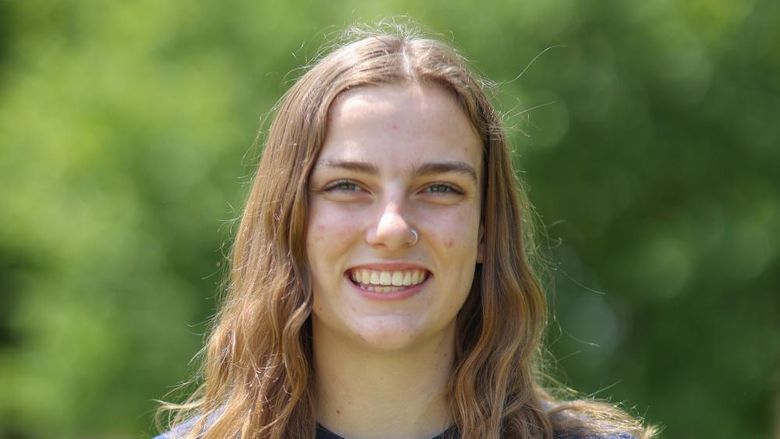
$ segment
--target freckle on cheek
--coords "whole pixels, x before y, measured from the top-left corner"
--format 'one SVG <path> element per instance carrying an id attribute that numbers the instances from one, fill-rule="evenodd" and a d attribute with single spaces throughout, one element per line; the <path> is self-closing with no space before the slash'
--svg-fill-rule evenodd
<path id="1" fill-rule="evenodd" d="M 444 242 L 446 248 L 452 248 L 453 246 L 453 241 L 451 240 L 446 240 L 445 243 Z"/>

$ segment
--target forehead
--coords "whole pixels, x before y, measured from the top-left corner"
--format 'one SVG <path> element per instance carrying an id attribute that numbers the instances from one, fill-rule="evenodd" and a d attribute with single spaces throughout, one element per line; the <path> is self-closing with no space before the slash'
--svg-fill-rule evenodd
<path id="1" fill-rule="evenodd" d="M 336 99 L 330 109 L 326 135 L 319 161 L 355 160 L 375 163 L 382 167 L 390 167 L 404 165 L 415 166 L 417 161 L 456 160 L 469 163 L 480 173 L 482 165 L 482 143 L 469 119 L 458 103 L 454 93 L 439 85 L 412 82 L 410 83 L 363 86 L 345 91 Z"/>

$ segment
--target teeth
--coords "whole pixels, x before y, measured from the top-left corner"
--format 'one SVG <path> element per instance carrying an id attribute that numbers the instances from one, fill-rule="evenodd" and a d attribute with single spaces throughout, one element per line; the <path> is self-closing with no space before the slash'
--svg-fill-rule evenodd
<path id="1" fill-rule="evenodd" d="M 363 269 L 351 270 L 350 276 L 352 280 L 364 286 L 368 287 L 369 291 L 388 292 L 392 290 L 391 286 L 409 286 L 421 283 L 425 280 L 425 272 L 422 270 L 404 270 L 390 271 Z"/>

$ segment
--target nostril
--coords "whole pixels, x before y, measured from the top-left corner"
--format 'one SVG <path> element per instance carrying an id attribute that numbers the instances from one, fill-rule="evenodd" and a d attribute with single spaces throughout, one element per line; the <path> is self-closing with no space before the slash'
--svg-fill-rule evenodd
<path id="1" fill-rule="evenodd" d="M 416 232 L 407 222 L 402 219 L 396 220 L 383 220 L 375 228 L 369 232 L 368 240 L 372 244 L 389 246 L 393 247 L 400 246 L 406 246 L 411 241 L 417 241 L 414 238 Z"/>

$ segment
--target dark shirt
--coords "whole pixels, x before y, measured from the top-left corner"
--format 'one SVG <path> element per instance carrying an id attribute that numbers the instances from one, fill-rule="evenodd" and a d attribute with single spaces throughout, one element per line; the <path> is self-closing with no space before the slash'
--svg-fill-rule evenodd
<path id="1" fill-rule="evenodd" d="M 585 436 L 575 435 L 575 436 L 558 433 L 556 433 L 553 439 L 636 439 L 632 436 L 624 433 L 605 436 Z M 328 430 L 324 427 L 318 424 L 317 423 L 316 439 L 346 439 Z M 454 427 L 430 439 L 444 439 L 446 435 L 449 438 L 457 438 L 457 435 L 448 435 L 450 430 L 454 430 Z"/>
<path id="2" fill-rule="evenodd" d="M 316 439 L 344 439 L 344 438 L 328 430 L 324 427 L 317 423 Z M 450 430 L 448 430 L 430 439 L 444 439 L 445 434 Z"/>
<path id="3" fill-rule="evenodd" d="M 601 436 L 594 436 L 590 435 L 586 436 L 560 433 L 555 433 L 554 439 L 636 439 L 634 436 L 624 433 Z M 173 431 L 170 431 L 157 436 L 153 439 L 174 439 L 187 432 L 187 427 L 191 427 L 188 422 Z M 345 439 L 322 426 L 317 423 L 316 439 Z M 430 439 L 458 438 L 458 434 L 449 434 L 454 427 Z"/>

